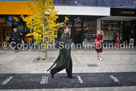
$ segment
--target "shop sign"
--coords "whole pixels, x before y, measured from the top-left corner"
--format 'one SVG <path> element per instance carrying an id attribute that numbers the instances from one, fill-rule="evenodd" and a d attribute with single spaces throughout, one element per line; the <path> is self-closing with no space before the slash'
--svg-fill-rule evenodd
<path id="1" fill-rule="evenodd" d="M 129 9 L 115 8 L 111 8 L 111 15 L 114 16 L 136 16 L 136 9 Z"/>
<path id="2" fill-rule="evenodd" d="M 11 16 L 9 15 L 8 17 L 9 21 L 13 21 L 20 22 L 20 18 L 15 16 Z"/>
<path id="3" fill-rule="evenodd" d="M 17 27 L 18 32 L 25 32 L 25 26 L 21 24 L 18 24 Z"/>

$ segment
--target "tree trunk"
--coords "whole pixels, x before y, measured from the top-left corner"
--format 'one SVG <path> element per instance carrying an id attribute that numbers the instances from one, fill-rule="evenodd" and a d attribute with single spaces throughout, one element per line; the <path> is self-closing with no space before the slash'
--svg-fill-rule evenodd
<path id="1" fill-rule="evenodd" d="M 44 36 L 43 34 L 44 40 L 43 39 L 44 47 L 43 49 L 45 50 L 45 60 L 47 60 L 47 44 L 46 37 L 44 33 L 46 32 L 44 26 L 43 27 L 43 32 Z"/>

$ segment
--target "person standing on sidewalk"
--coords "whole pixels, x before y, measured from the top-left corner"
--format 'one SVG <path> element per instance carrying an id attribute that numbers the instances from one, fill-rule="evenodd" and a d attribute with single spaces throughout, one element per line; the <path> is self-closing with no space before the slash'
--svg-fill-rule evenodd
<path id="1" fill-rule="evenodd" d="M 63 33 L 60 38 L 60 50 L 59 55 L 57 59 L 54 63 L 47 71 L 51 70 L 50 71 L 51 77 L 54 78 L 54 75 L 58 72 L 64 69 L 66 69 L 67 75 L 68 78 L 72 78 L 72 62 L 71 53 L 71 49 L 68 38 L 68 34 L 67 34 L 69 30 L 68 27 L 69 26 L 64 26 L 62 27 Z M 52 67 L 56 64 L 56 65 L 53 69 Z"/>
<path id="2" fill-rule="evenodd" d="M 17 33 L 17 28 L 14 28 L 12 34 L 11 33 L 11 38 L 14 43 L 15 49 L 15 53 L 19 51 L 18 50 L 17 45 L 20 39 L 20 36 L 18 32 Z"/>
<path id="3" fill-rule="evenodd" d="M 120 44 L 119 33 L 117 31 L 115 35 L 116 46 L 120 46 Z"/>
<path id="4" fill-rule="evenodd" d="M 95 43 L 95 49 L 97 53 L 97 59 L 101 61 L 102 60 L 103 60 L 102 56 L 103 48 L 103 38 L 104 32 L 102 30 L 98 30 L 97 33 L 98 34 L 93 36 L 95 36 L 95 41 L 94 39 Z"/>

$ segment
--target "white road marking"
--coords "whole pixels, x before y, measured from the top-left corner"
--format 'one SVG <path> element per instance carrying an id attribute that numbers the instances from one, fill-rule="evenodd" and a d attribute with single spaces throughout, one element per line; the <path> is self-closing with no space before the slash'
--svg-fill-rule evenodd
<path id="1" fill-rule="evenodd" d="M 7 80 L 4 80 L 1 84 L 1 85 L 5 85 L 14 77 L 12 76 L 9 77 L 5 79 Z"/>
<path id="2" fill-rule="evenodd" d="M 40 84 L 47 84 L 48 82 L 48 76 L 42 76 L 42 78 Z"/>
<path id="3" fill-rule="evenodd" d="M 119 82 L 119 79 L 116 77 L 112 75 L 109 76 L 115 81 L 113 82 Z"/>
<path id="4" fill-rule="evenodd" d="M 80 83 L 83 83 L 83 81 L 80 76 L 77 76 L 78 79 Z"/>

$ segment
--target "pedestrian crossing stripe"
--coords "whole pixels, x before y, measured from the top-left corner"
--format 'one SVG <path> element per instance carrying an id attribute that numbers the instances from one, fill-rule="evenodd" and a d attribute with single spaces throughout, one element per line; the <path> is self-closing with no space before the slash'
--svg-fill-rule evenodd
<path id="1" fill-rule="evenodd" d="M 83 79 L 82 81 L 81 76 L 77 76 L 78 79 L 81 84 L 83 83 Z"/>
<path id="2" fill-rule="evenodd" d="M 116 77 L 112 75 L 110 75 L 111 79 L 115 80 L 113 81 L 115 82 L 119 82 L 119 79 Z"/>
<path id="3" fill-rule="evenodd" d="M 7 80 L 4 80 L 1 84 L 1 85 L 5 85 L 14 77 L 12 76 L 9 77 L 5 79 Z"/>
<path id="4" fill-rule="evenodd" d="M 42 78 L 40 84 L 47 84 L 48 82 L 48 76 L 42 76 Z"/>

